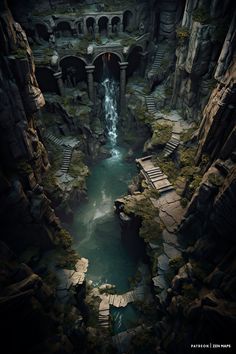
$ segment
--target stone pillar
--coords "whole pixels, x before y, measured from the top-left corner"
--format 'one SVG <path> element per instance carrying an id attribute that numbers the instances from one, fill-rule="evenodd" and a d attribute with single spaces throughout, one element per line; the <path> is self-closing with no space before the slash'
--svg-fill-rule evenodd
<path id="1" fill-rule="evenodd" d="M 107 25 L 107 34 L 108 38 L 109 36 L 112 32 L 112 25 L 110 21 L 112 20 L 110 18 L 109 21 Z"/>
<path id="2" fill-rule="evenodd" d="M 83 21 L 83 34 L 86 35 L 88 34 L 87 23 L 86 22 L 86 18 L 84 18 Z"/>
<path id="3" fill-rule="evenodd" d="M 89 66 L 85 66 L 86 72 L 87 72 L 88 88 L 89 97 L 92 102 L 94 101 L 94 83 L 93 74 L 95 67 L 94 65 L 87 65 Z"/>
<path id="4" fill-rule="evenodd" d="M 128 62 L 119 62 L 120 68 L 120 115 L 123 116 L 125 112 L 126 108 L 125 96 L 126 86 L 126 69 L 128 65 Z"/>
<path id="5" fill-rule="evenodd" d="M 62 97 L 64 94 L 64 85 L 62 79 L 62 72 L 60 71 L 56 72 L 53 75 L 57 82 L 59 92 Z"/>
<path id="6" fill-rule="evenodd" d="M 94 31 L 95 35 L 99 34 L 99 28 L 97 18 L 95 21 L 94 27 Z"/>
<path id="7" fill-rule="evenodd" d="M 145 52 L 140 52 L 140 59 L 141 57 L 140 66 L 140 76 L 143 77 L 145 76 L 146 65 L 147 65 L 148 52 L 147 51 Z"/>

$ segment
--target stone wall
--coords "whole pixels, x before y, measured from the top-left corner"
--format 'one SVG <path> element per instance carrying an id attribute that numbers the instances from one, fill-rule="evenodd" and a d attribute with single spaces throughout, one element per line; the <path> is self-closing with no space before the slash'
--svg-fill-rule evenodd
<path id="1" fill-rule="evenodd" d="M 52 247 L 55 241 L 55 235 L 61 227 L 59 221 L 50 205 L 50 201 L 45 194 L 41 185 L 43 174 L 50 166 L 45 148 L 40 139 L 40 134 L 34 114 L 45 104 L 43 96 L 38 86 L 34 73 L 35 69 L 31 50 L 25 34 L 19 24 L 15 22 L 6 5 L 2 5 L 1 11 L 0 40 L 1 45 L 0 72 L 0 94 L 1 98 L 0 107 L 0 138 L 1 178 L 1 231 L 1 237 L 13 246 L 23 248 L 29 244 L 45 248 Z"/>
<path id="2" fill-rule="evenodd" d="M 228 52 L 226 48 L 228 44 L 232 50 L 233 42 L 233 30 L 235 19 L 231 21 L 233 14 L 232 9 L 232 5 L 230 1 L 225 2 L 222 11 L 219 11 L 219 1 L 211 1 L 206 3 L 199 1 L 188 0 L 186 3 L 181 25 L 177 28 L 177 38 L 178 42 L 176 52 L 176 64 L 174 78 L 174 85 L 172 99 L 173 106 L 181 111 L 184 117 L 189 120 L 200 120 L 200 116 L 207 102 L 212 90 L 220 79 L 220 72 L 223 71 L 222 65 L 227 66 L 230 59 L 225 60 Z"/>

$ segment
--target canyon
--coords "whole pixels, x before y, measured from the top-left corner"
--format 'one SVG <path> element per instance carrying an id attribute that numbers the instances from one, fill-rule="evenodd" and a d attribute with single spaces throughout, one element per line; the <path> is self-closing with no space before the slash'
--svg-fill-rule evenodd
<path id="1" fill-rule="evenodd" d="M 236 208 L 236 9 L 232 0 L 133 0 L 125 1 L 65 0 L 21 1 L 10 0 L 0 2 L 0 224 L 1 228 L 0 245 L 0 318 L 1 348 L 7 354 L 77 354 L 124 353 L 128 354 L 187 353 L 216 349 L 223 352 L 234 352 L 234 336 L 236 320 L 236 266 L 235 262 Z"/>

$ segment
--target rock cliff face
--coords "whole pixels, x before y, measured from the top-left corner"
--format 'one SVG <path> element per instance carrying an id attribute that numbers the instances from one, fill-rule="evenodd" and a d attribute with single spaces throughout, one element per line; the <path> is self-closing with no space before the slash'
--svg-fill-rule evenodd
<path id="1" fill-rule="evenodd" d="M 180 268 L 172 281 L 172 285 L 169 290 L 170 297 L 166 304 L 167 318 L 174 316 L 175 320 L 162 337 L 162 346 L 169 352 L 181 353 L 183 347 L 190 348 L 191 343 L 202 343 L 215 342 L 232 344 L 233 336 L 232 328 L 236 322 L 235 294 L 236 274 L 235 263 L 232 258 L 236 250 L 235 240 L 236 174 L 235 154 L 236 150 L 235 133 L 236 126 L 235 113 L 236 92 L 235 88 L 236 80 L 235 71 L 235 14 L 233 17 L 218 60 L 214 68 L 214 77 L 217 82 L 203 111 L 198 136 L 198 145 L 196 157 L 196 163 L 200 165 L 203 171 L 203 176 L 199 187 L 193 196 L 179 230 L 179 237 L 182 241 L 186 249 L 184 253 L 185 265 Z M 204 46 L 204 39 L 198 40 L 205 31 L 210 31 L 198 23 L 193 22 L 189 45 L 192 51 L 186 54 L 184 70 L 189 73 L 188 82 L 194 71 L 198 78 L 203 75 L 209 65 L 204 66 L 204 59 L 199 65 L 195 53 L 199 53 Z M 202 100 L 198 97 L 194 104 L 199 105 Z M 211 55 L 215 51 L 212 47 L 208 54 Z M 202 52 L 198 58 L 206 58 Z M 213 6 L 218 2 L 212 2 Z M 199 43 L 201 49 L 197 48 Z M 177 70 L 179 64 L 177 59 Z"/>
<path id="2" fill-rule="evenodd" d="M 28 44 L 27 38 L 20 25 L 14 21 L 7 7 L 2 4 L 1 15 L 0 36 L 1 40 L 0 91 L 1 100 L 0 105 L 0 128 L 1 182 L 1 203 L 5 206 L 1 210 L 1 235 L 10 245 L 22 248 L 29 244 L 47 248 L 52 247 L 55 242 L 55 234 L 61 229 L 60 224 L 50 205 L 50 201 L 44 193 L 43 188 L 40 184 L 44 173 L 49 167 L 47 153 L 40 139 L 40 133 L 37 128 L 37 122 L 34 114 L 45 104 L 43 96 L 38 86 L 34 73 L 35 69 L 31 50 Z M 15 239 L 16 229 L 21 241 Z"/>
<path id="3" fill-rule="evenodd" d="M 234 38 L 233 29 L 235 25 L 235 19 L 231 10 L 233 7 L 231 1 L 225 1 L 221 12 L 219 11 L 220 5 L 220 1 L 203 2 L 199 1 L 187 0 L 181 24 L 177 28 L 177 33 L 178 45 L 176 51 L 176 64 L 174 78 L 174 85 L 172 99 L 173 106 L 181 110 L 184 117 L 190 120 L 200 120 L 200 115 L 207 102 L 212 90 L 216 85 L 222 75 L 226 70 L 229 64 L 232 53 L 234 50 Z"/>
<path id="4" fill-rule="evenodd" d="M 69 311 L 65 311 L 57 293 L 55 274 L 56 267 L 68 265 L 73 266 L 75 259 L 75 255 L 70 248 L 71 239 L 69 233 L 61 227 L 60 222 L 51 206 L 51 202 L 46 195 L 42 186 L 45 171 L 50 167 L 47 152 L 41 140 L 40 132 L 37 126 L 36 114 L 45 104 L 43 96 L 39 88 L 34 74 L 35 70 L 33 58 L 26 36 L 20 25 L 15 22 L 6 4 L 1 2 L 0 7 L 0 154 L 0 197 L 1 201 L 0 216 L 0 260 L 1 264 L 0 279 L 0 314 L 1 348 L 10 354 L 23 353 L 70 353 L 74 351 L 74 347 L 66 334 L 65 325 L 71 321 L 75 324 L 70 328 L 73 338 L 78 345 L 78 326 L 75 337 L 72 333 L 78 324 L 78 319 L 82 319 L 77 308 L 68 303 Z M 44 256 L 46 251 L 54 252 L 49 262 Z"/>

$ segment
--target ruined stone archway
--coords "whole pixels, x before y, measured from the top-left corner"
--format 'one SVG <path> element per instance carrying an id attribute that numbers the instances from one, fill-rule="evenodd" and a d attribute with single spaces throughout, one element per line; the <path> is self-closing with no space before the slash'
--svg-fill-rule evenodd
<path id="1" fill-rule="evenodd" d="M 121 21 L 119 17 L 118 16 L 114 16 L 116 17 L 113 17 L 111 21 L 112 29 L 112 33 L 116 33 L 120 32 L 120 27 Z"/>
<path id="2" fill-rule="evenodd" d="M 62 69 L 62 79 L 66 87 L 75 87 L 78 83 L 83 81 L 87 82 L 87 76 L 85 68 L 86 64 L 86 62 L 82 59 L 80 57 L 74 56 L 70 55 L 72 56 L 67 56 L 63 57 L 60 61 L 60 65 Z"/>
<path id="3" fill-rule="evenodd" d="M 64 37 L 68 37 L 72 36 L 72 31 L 70 23 L 66 21 L 60 21 L 62 22 L 58 22 L 56 26 L 56 29 L 55 29 L 59 36 Z"/>
<path id="4" fill-rule="evenodd" d="M 95 67 L 94 73 L 94 77 L 95 81 L 101 81 L 104 76 L 106 73 L 105 71 L 108 70 L 107 75 L 109 73 L 117 80 L 119 80 L 120 70 L 119 66 L 119 62 L 123 60 L 122 59 L 121 57 L 118 53 L 112 52 L 104 52 L 106 53 L 101 53 L 96 56 L 93 61 L 93 63 Z"/>
<path id="5" fill-rule="evenodd" d="M 126 10 L 123 15 L 123 30 L 126 32 L 132 32 L 133 28 L 133 14 L 130 10 Z"/>
<path id="6" fill-rule="evenodd" d="M 108 32 L 108 25 L 109 19 L 105 16 L 103 16 L 99 18 L 98 22 L 99 32 L 101 35 L 105 35 L 106 36 Z"/>
<path id="7" fill-rule="evenodd" d="M 88 17 L 86 20 L 86 28 L 88 33 L 90 34 L 94 34 L 95 28 L 95 18 L 91 17 Z"/>

